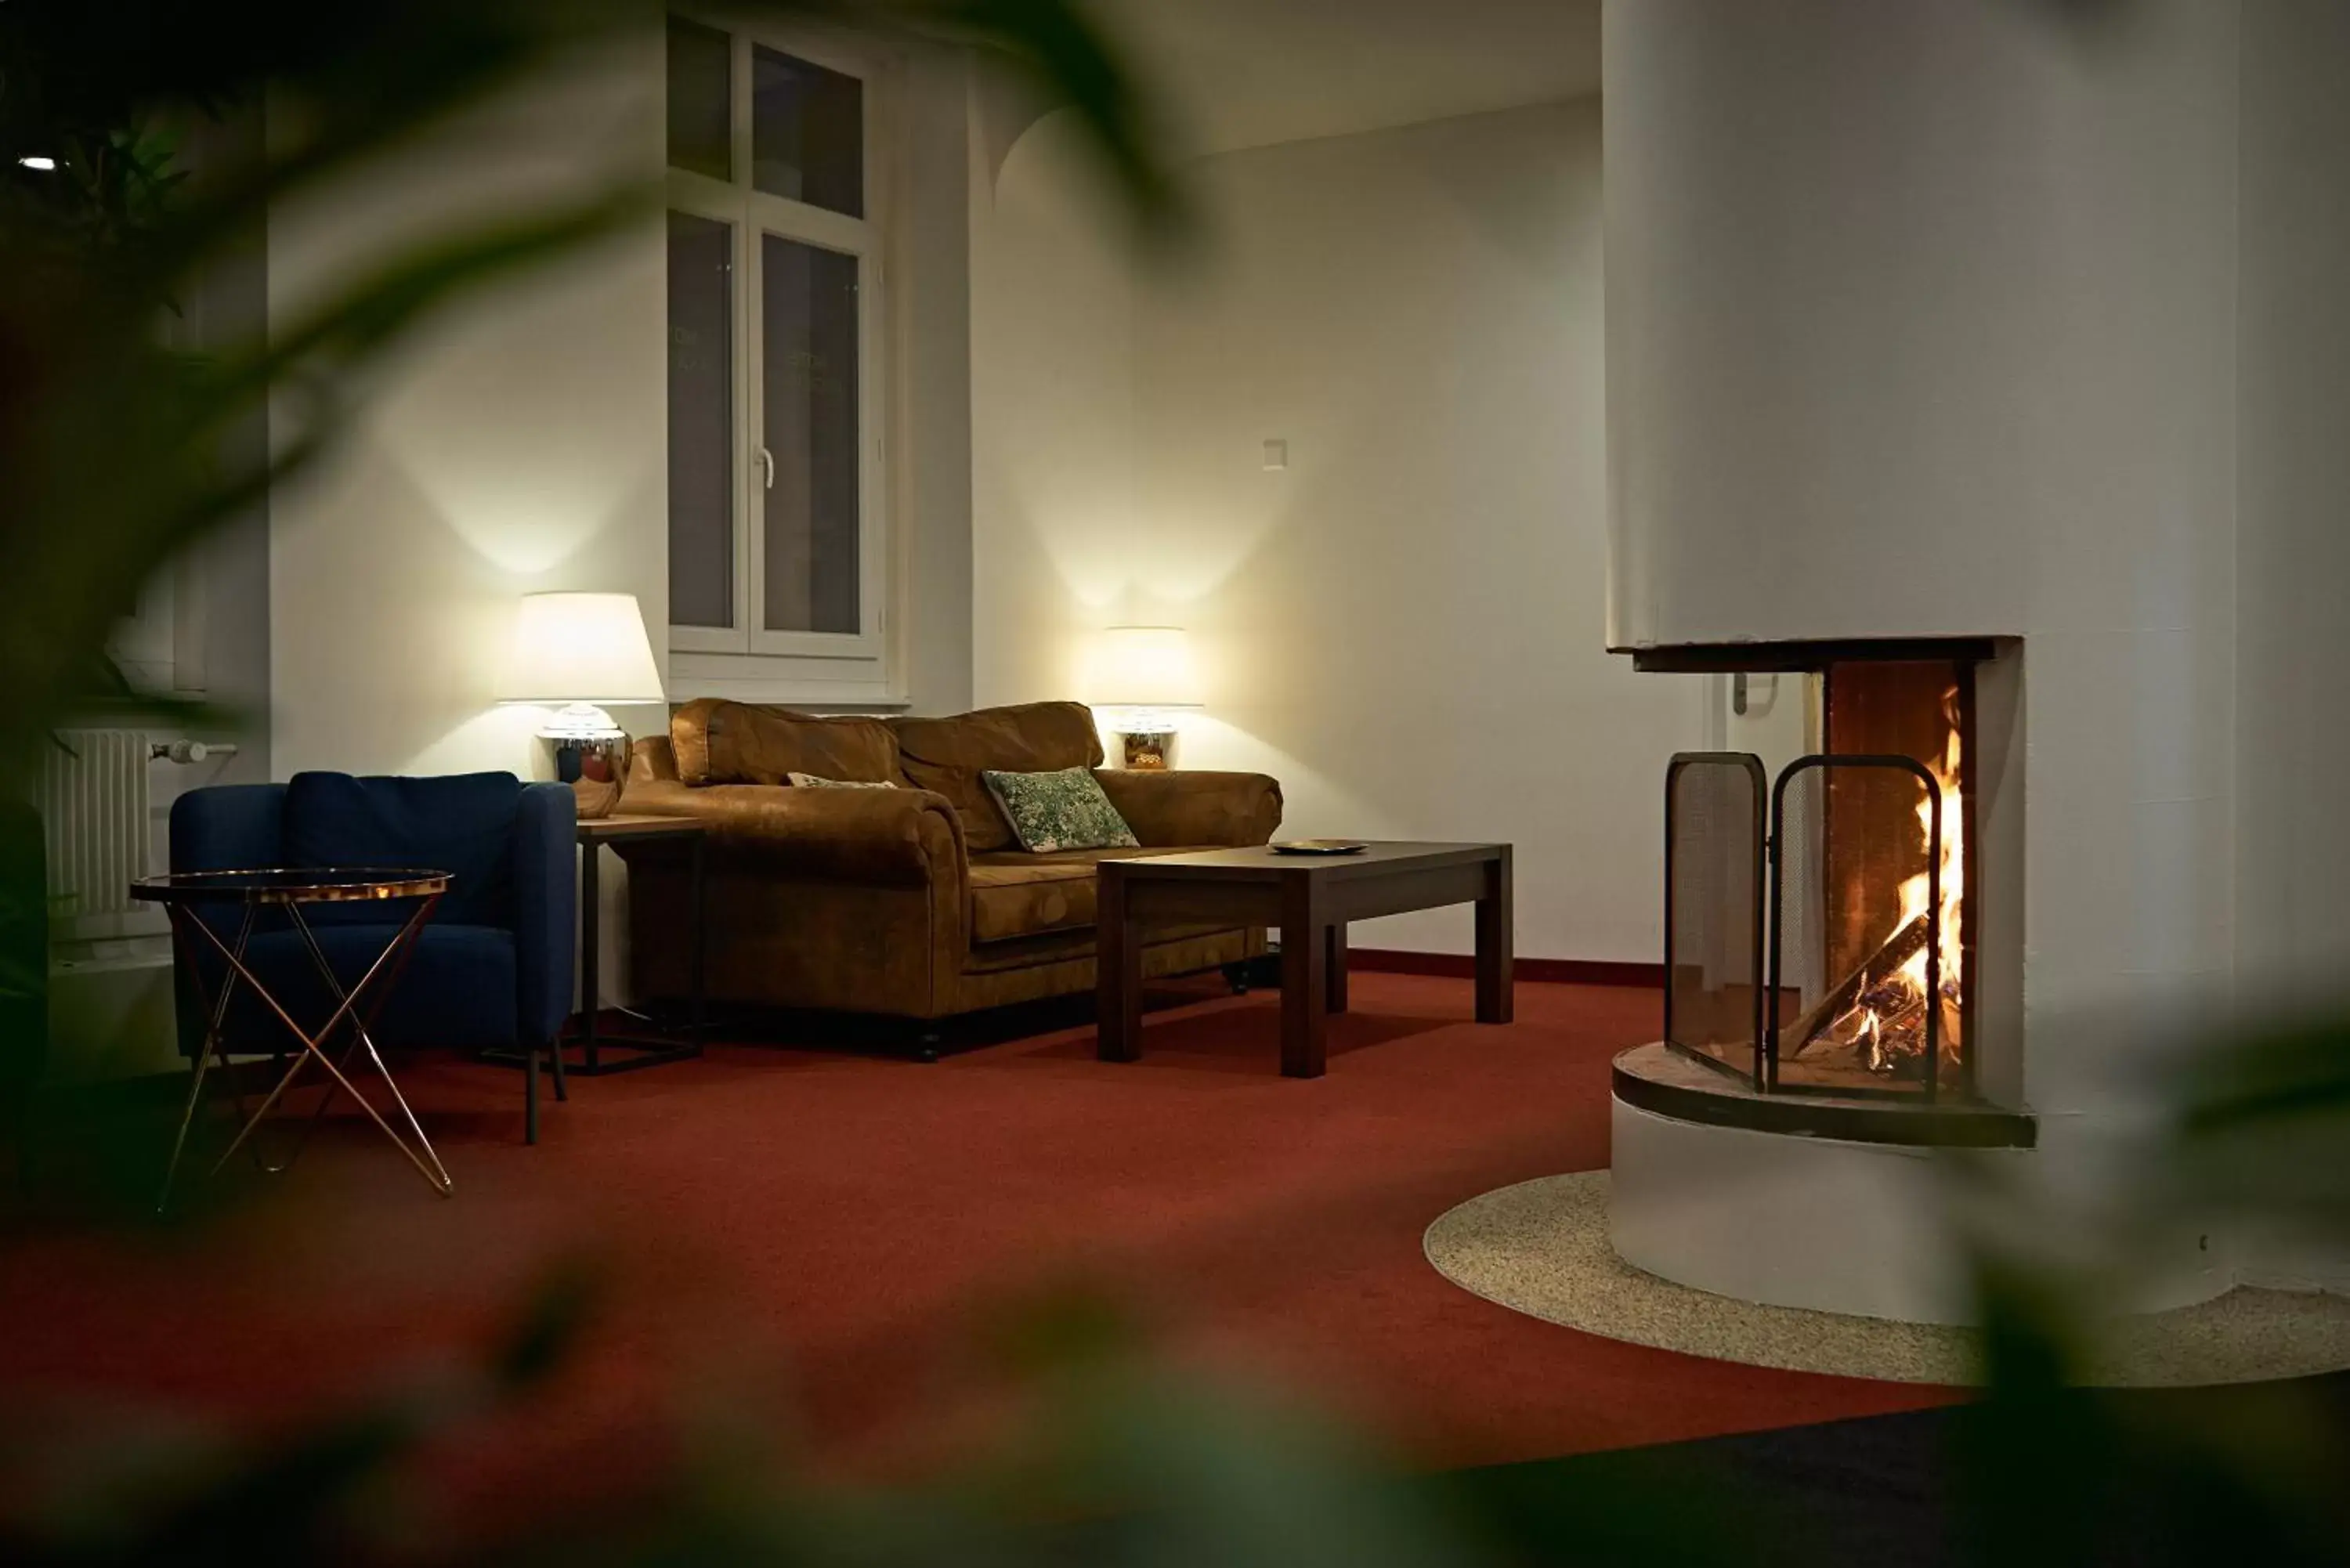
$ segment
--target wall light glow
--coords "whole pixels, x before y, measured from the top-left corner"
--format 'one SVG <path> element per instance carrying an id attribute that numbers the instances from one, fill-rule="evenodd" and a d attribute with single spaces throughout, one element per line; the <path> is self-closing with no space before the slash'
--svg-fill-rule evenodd
<path id="1" fill-rule="evenodd" d="M 27 169 L 42 171 L 54 171 L 57 166 L 56 159 L 43 155 L 29 155 L 19 158 L 19 164 Z"/>

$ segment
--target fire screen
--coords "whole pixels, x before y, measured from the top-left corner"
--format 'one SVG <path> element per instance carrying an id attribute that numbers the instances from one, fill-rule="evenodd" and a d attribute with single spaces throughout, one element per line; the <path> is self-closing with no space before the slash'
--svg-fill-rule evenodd
<path id="1" fill-rule="evenodd" d="M 1667 785 L 1665 1038 L 1674 1048 L 1711 1065 L 1736 1073 L 1759 1090 L 1762 1087 L 1764 838 L 1766 777 L 1760 760 L 1746 753 L 1678 753 L 1669 766 Z"/>
<path id="2" fill-rule="evenodd" d="M 1958 943 L 1960 887 L 1947 863 L 1945 791 L 1931 770 L 1909 755 L 1869 754 L 1805 756 L 1783 771 L 1773 791 L 1770 841 L 1770 950 L 1762 1087 L 1768 1091 L 1913 1096 L 1931 1103 L 1945 1090 L 1966 1090 Z"/>
<path id="3" fill-rule="evenodd" d="M 1821 753 L 1794 761 L 1770 784 L 1760 759 L 1744 752 L 1676 754 L 1667 771 L 1665 1040 L 1680 1054 L 1742 1079 L 1753 1092 L 1973 1100 L 1970 807 L 1972 668 L 1960 659 L 1834 661 L 1825 670 Z"/>

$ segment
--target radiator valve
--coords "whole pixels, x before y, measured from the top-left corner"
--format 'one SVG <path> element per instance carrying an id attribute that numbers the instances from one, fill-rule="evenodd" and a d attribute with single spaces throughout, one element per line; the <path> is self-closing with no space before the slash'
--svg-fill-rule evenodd
<path id="1" fill-rule="evenodd" d="M 155 742 L 151 744 L 151 758 L 158 760 L 167 760 L 179 764 L 200 763 L 211 758 L 234 755 L 238 748 L 233 744 L 209 743 L 195 740 L 182 739 L 170 742 Z"/>

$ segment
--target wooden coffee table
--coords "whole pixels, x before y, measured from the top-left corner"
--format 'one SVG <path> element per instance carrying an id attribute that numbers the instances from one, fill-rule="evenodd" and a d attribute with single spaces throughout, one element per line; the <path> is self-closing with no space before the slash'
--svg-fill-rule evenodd
<path id="1" fill-rule="evenodd" d="M 1145 927 L 1202 923 L 1279 928 L 1283 962 L 1282 1073 L 1289 1077 L 1319 1077 L 1324 1072 L 1326 1016 L 1347 1009 L 1346 927 L 1352 920 L 1461 903 L 1475 903 L 1476 1020 L 1503 1024 L 1513 1019 L 1512 849 L 1508 844 L 1375 842 L 1358 854 L 1328 857 L 1284 855 L 1264 847 L 1232 848 L 1100 862 L 1098 868 L 1098 1056 L 1105 1061 L 1131 1061 L 1139 1057 L 1142 934 Z"/>

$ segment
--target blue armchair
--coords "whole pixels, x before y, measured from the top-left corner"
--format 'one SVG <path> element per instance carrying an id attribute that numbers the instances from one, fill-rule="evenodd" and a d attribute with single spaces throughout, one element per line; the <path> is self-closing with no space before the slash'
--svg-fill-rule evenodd
<path id="1" fill-rule="evenodd" d="M 173 872 L 313 866 L 431 867 L 454 875 L 369 1031 L 380 1046 L 447 1045 L 519 1052 L 525 1064 L 525 1138 L 537 1141 L 537 1077 L 551 1055 L 558 1099 L 567 1097 L 556 1037 L 571 1009 L 576 924 L 575 795 L 566 784 L 523 784 L 508 773 L 421 778 L 299 773 L 288 784 L 207 787 L 181 795 L 171 811 L 171 863 Z M 414 909 L 405 901 L 311 905 L 303 913 L 344 986 L 354 986 Z M 246 964 L 307 1028 L 331 1014 L 334 1001 L 295 932 L 265 914 L 248 946 Z M 250 992 L 240 991 L 223 1026 L 226 1047 L 234 1054 L 279 1054 L 294 1044 L 282 1024 Z M 207 1022 L 186 973 L 178 987 L 181 1050 L 191 1056 L 201 1047 Z M 204 993 L 216 995 L 225 964 L 212 952 L 198 956 Z M 224 941 L 234 943 L 240 910 L 206 911 Z"/>

